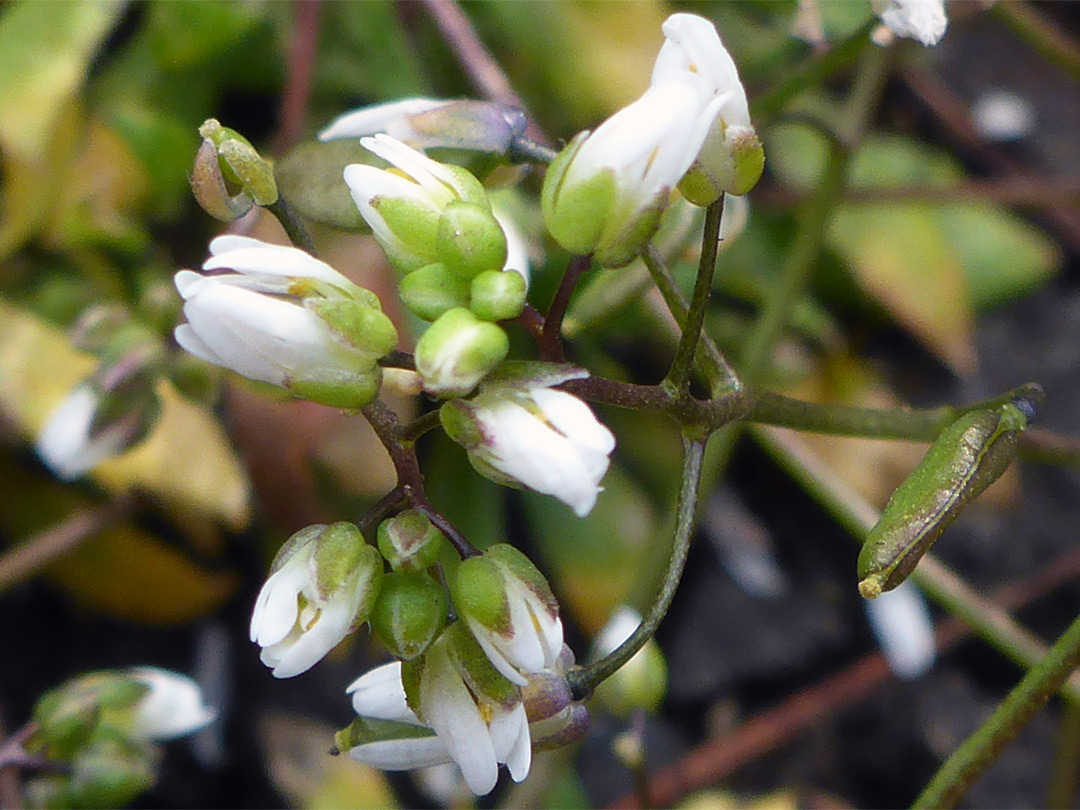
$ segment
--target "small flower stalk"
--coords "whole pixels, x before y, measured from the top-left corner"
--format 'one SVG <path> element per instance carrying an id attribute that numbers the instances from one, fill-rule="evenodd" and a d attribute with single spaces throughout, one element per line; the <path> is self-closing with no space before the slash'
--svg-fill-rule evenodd
<path id="1" fill-rule="evenodd" d="M 271 574 L 261 590 L 255 605 L 250 626 L 250 639 L 262 647 L 261 659 L 279 679 L 292 677 L 308 670 L 369 617 L 379 595 L 383 572 L 383 561 L 377 550 L 366 543 L 356 525 L 340 522 L 328 526 L 314 525 L 297 532 L 280 550 L 271 568 Z"/>
<path id="2" fill-rule="evenodd" d="M 553 667 L 563 647 L 563 630 L 557 602 L 546 579 L 524 554 L 508 544 L 498 544 L 487 549 L 482 556 L 464 560 L 456 571 L 450 588 L 453 604 L 494 667 L 508 680 L 520 686 L 528 684 L 528 676 Z"/>
<path id="3" fill-rule="evenodd" d="M 440 417 L 447 434 L 468 451 L 470 462 L 483 475 L 505 485 L 523 487 L 555 497 L 567 505 L 580 517 L 586 516 L 594 506 L 615 445 L 614 436 L 595 416 L 585 403 L 571 394 L 551 388 L 562 382 L 587 376 L 583 370 L 549 366 L 541 363 L 508 364 L 498 377 L 484 383 L 481 392 L 470 400 L 451 400 L 441 408 Z"/>
<path id="4" fill-rule="evenodd" d="M 284 387 L 296 396 L 335 407 L 360 409 L 377 395 L 382 373 L 376 362 L 397 344 L 397 332 L 374 294 L 352 283 L 337 271 L 299 249 L 272 245 L 248 237 L 219 236 L 210 243 L 211 258 L 204 263 L 203 271 L 232 271 L 221 274 L 199 274 L 185 269 L 176 275 L 175 283 L 183 298 L 187 322 L 175 328 L 176 341 L 191 354 L 252 379 Z"/>

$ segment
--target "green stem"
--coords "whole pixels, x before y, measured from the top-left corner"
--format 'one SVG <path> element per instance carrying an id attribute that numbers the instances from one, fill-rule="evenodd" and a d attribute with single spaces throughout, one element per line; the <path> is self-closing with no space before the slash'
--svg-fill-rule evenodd
<path id="1" fill-rule="evenodd" d="M 737 375 L 707 331 L 702 330 L 695 358 L 696 362 L 709 387 L 712 397 L 730 391 L 742 388 Z M 674 279 L 662 256 L 654 245 L 650 243 L 641 257 L 654 283 L 661 294 L 669 311 L 680 329 L 685 329 L 686 320 L 689 304 Z"/>
<path id="2" fill-rule="evenodd" d="M 1080 780 L 1080 707 L 1067 702 L 1062 709 L 1049 781 L 1045 806 L 1053 810 L 1066 810 L 1073 807 Z"/>
<path id="3" fill-rule="evenodd" d="M 682 325 L 682 334 L 665 382 L 675 391 L 681 393 L 688 390 L 690 372 L 704 323 L 704 319 L 712 289 L 715 270 L 723 208 L 723 195 L 707 207 L 703 231 L 701 252 L 695 285 L 687 314 Z"/>
<path id="4" fill-rule="evenodd" d="M 279 196 L 278 200 L 271 205 L 266 207 L 277 219 L 294 245 L 313 256 L 317 255 L 312 241 L 305 227 L 293 208 L 284 198 Z"/>
<path id="5" fill-rule="evenodd" d="M 414 442 L 421 436 L 430 431 L 439 427 L 441 423 L 439 409 L 435 409 L 422 415 L 411 422 L 401 427 L 400 432 L 400 439 L 404 441 Z"/>
<path id="6" fill-rule="evenodd" d="M 1038 638 L 1021 626 L 1004 610 L 979 596 L 961 578 L 928 553 L 910 576 L 929 597 L 972 628 L 973 632 L 1015 663 L 1026 669 L 1035 666 L 1046 653 L 1046 647 Z M 835 475 L 798 437 L 751 426 L 751 431 L 761 446 L 814 498 L 861 543 L 880 517 L 880 512 Z M 1080 706 L 1080 676 L 1070 680 L 1062 689 L 1062 697 Z"/>
<path id="7" fill-rule="evenodd" d="M 912 808 L 950 808 L 956 805 L 969 787 L 998 757 L 1019 732 L 1045 704 L 1051 695 L 1058 691 L 1080 662 L 1080 616 L 1058 639 L 1043 659 L 1026 674 L 986 722 L 966 739 L 944 764 L 914 803 Z"/>
<path id="8" fill-rule="evenodd" d="M 669 564 L 658 595 L 648 614 L 632 635 L 610 654 L 587 666 L 574 669 L 567 673 L 567 680 L 575 700 L 583 699 L 593 691 L 597 685 L 613 674 L 635 655 L 654 633 L 667 612 L 676 591 L 684 569 L 694 525 L 702 458 L 706 439 L 702 437 L 691 437 L 684 432 L 683 441 L 682 481 L 677 508 L 676 525 Z"/>

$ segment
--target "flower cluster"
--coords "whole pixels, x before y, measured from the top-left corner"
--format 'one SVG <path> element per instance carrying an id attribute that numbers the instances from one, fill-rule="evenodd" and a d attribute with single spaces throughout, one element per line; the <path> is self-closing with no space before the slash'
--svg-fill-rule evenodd
<path id="1" fill-rule="evenodd" d="M 342 182 L 395 273 L 397 290 L 418 334 L 411 366 L 395 351 L 399 332 L 374 295 L 304 251 L 231 234 L 213 240 L 201 274 L 186 269 L 175 275 L 186 321 L 174 330 L 178 345 L 200 358 L 317 403 L 365 411 L 392 455 L 399 475 L 398 489 L 378 506 L 374 544 L 351 522 L 309 526 L 296 533 L 279 551 L 255 604 L 249 633 L 276 678 L 303 674 L 365 622 L 396 660 L 361 677 L 348 689 L 358 718 L 337 736 L 338 749 L 379 768 L 404 770 L 454 761 L 471 791 L 483 795 L 494 788 L 502 764 L 518 782 L 528 774 L 533 749 L 564 744 L 582 734 L 588 713 L 572 694 L 565 674 L 574 659 L 565 645 L 558 604 L 546 579 L 525 555 L 506 543 L 478 552 L 432 511 L 424 496 L 410 430 L 380 425 L 377 397 L 386 365 L 414 368 L 419 390 L 440 401 L 438 424 L 424 416 L 419 432 L 441 426 L 479 473 L 501 484 L 553 496 L 583 518 L 595 507 L 616 441 L 586 403 L 559 387 L 589 374 L 564 362 L 506 361 L 512 346 L 505 326 L 518 319 L 536 330 L 535 311 L 527 312 L 528 255 L 514 221 L 494 208 L 484 181 L 494 176 L 435 159 L 449 152 L 481 154 L 490 162 L 509 161 L 528 149 L 522 112 L 492 103 L 411 99 L 343 115 L 320 134 L 320 140 L 355 138 L 370 157 L 344 167 Z M 711 23 L 692 14 L 669 17 L 649 89 L 590 133 L 581 133 L 550 163 L 537 213 L 561 247 L 615 268 L 637 258 L 678 188 L 688 209 L 746 193 L 762 175 L 763 155 L 735 66 Z M 196 181 L 205 204 L 226 219 L 278 198 L 270 166 L 237 134 L 208 121 Z M 636 705 L 659 701 L 664 680 L 652 676 L 647 699 L 635 696 Z"/>

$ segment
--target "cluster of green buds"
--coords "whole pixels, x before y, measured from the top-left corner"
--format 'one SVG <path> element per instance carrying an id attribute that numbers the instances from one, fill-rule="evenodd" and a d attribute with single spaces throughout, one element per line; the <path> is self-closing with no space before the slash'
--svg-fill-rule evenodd
<path id="1" fill-rule="evenodd" d="M 362 138 L 361 144 L 393 167 L 385 170 L 357 163 L 345 168 L 344 178 L 360 211 L 392 264 L 402 275 L 399 286 L 402 301 L 419 318 L 433 322 L 416 346 L 416 365 L 427 391 L 443 397 L 467 393 L 509 352 L 509 340 L 495 322 L 517 318 L 527 301 L 525 276 L 505 269 L 508 251 L 506 235 L 492 211 L 486 191 L 480 181 L 460 166 L 439 163 L 386 134 Z"/>
<path id="2" fill-rule="evenodd" d="M 33 732 L 23 747 L 27 753 L 45 758 L 52 772 L 32 777 L 26 784 L 27 803 L 35 807 L 122 807 L 154 784 L 161 753 L 157 743 L 189 734 L 211 722 L 216 714 L 204 705 L 200 689 L 191 679 L 166 670 L 146 667 L 122 671 L 101 671 L 79 676 L 40 697 L 33 711 Z"/>
<path id="3" fill-rule="evenodd" d="M 120 306 L 91 307 L 73 327 L 72 341 L 78 347 L 99 357 L 98 367 L 62 401 L 49 417 L 37 438 L 36 449 L 45 464 L 59 477 L 66 480 L 78 477 L 105 460 L 120 454 L 144 439 L 156 423 L 161 404 L 155 389 L 164 368 L 165 351 L 156 333 L 132 318 Z"/>

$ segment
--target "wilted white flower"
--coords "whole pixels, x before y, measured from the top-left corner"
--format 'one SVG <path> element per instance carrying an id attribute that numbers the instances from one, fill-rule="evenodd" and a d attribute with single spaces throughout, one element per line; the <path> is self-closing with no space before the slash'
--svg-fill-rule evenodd
<path id="1" fill-rule="evenodd" d="M 465 448 L 474 467 L 484 475 L 499 483 L 524 487 L 558 498 L 582 518 L 593 509 L 615 445 L 614 436 L 595 416 L 587 404 L 573 395 L 550 387 L 588 374 L 580 369 L 562 370 L 550 375 L 542 370 L 532 377 L 527 369 L 545 369 L 545 364 L 521 364 L 524 372 L 511 379 L 504 377 L 484 385 L 477 396 L 469 400 L 454 400 L 445 404 L 441 411 L 442 423 L 449 436 Z"/>
<path id="2" fill-rule="evenodd" d="M 495 668 L 510 681 L 521 686 L 528 684 L 528 675 L 552 668 L 562 650 L 563 632 L 558 605 L 546 579 L 524 554 L 508 544 L 498 544 L 485 550 L 484 555 L 461 561 L 451 585 L 451 596 L 456 609 Z"/>
<path id="3" fill-rule="evenodd" d="M 400 661 L 374 669 L 349 686 L 355 712 L 363 718 L 393 722 L 407 727 L 359 742 L 349 749 L 353 759 L 383 770 L 408 770 L 452 762 L 458 765 L 469 788 L 479 796 L 491 792 L 497 781 L 499 764 L 506 764 L 515 782 L 526 778 L 531 764 L 531 743 L 528 720 L 519 689 L 492 672 L 477 679 L 477 667 L 490 667 L 479 648 L 473 651 L 459 643 L 469 636 L 455 624 L 429 647 L 403 683 L 403 667 Z M 404 685 L 411 676 L 415 691 L 412 710 Z"/>
<path id="4" fill-rule="evenodd" d="M 712 202 L 725 192 L 740 195 L 750 190 L 760 177 L 765 162 L 762 148 L 751 122 L 745 90 L 731 56 L 723 45 L 714 25 L 697 14 L 677 13 L 669 17 L 662 26 L 666 39 L 657 57 L 652 75 L 653 86 L 668 87 L 674 84 L 684 84 L 695 88 L 700 95 L 700 104 L 705 105 L 719 101 L 720 105 L 703 144 L 679 188 L 690 201 L 703 206 Z"/>
<path id="5" fill-rule="evenodd" d="M 396 345 L 397 333 L 391 321 L 382 312 L 376 295 L 355 285 L 332 268 L 299 249 L 268 244 L 255 239 L 231 235 L 218 237 L 210 243 L 211 258 L 203 264 L 204 271 L 232 270 L 226 274 L 202 275 L 185 269 L 176 275 L 175 283 L 185 301 L 184 312 L 188 322 L 175 328 L 176 341 L 191 354 L 252 379 L 285 387 L 301 397 L 339 407 L 361 407 L 375 397 L 381 377 L 376 362 Z"/>
<path id="6" fill-rule="evenodd" d="M 358 529 L 350 523 L 338 523 L 330 526 L 310 526 L 295 534 L 283 547 L 273 565 L 271 575 L 261 589 L 253 611 L 250 627 L 250 638 L 262 647 L 261 659 L 278 678 L 292 677 L 309 669 L 367 618 L 376 600 L 383 571 L 382 558 L 374 547 L 366 544 Z"/>
<path id="7" fill-rule="evenodd" d="M 944 35 L 947 27 L 947 19 L 944 7 L 944 0 L 870 0 L 875 12 L 885 26 L 897 37 L 916 39 L 927 47 L 936 45 Z"/>

